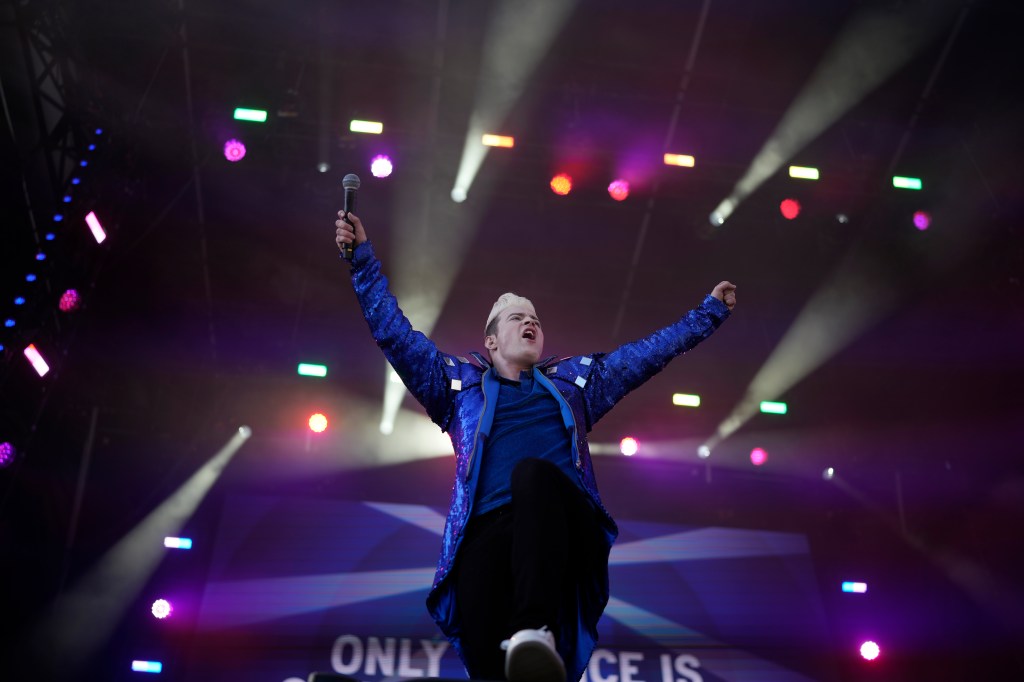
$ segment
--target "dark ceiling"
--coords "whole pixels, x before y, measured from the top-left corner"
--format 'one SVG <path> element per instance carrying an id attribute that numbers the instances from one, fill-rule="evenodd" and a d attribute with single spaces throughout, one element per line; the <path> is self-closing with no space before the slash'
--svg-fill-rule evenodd
<path id="1" fill-rule="evenodd" d="M 82 1 L 65 6 L 66 48 L 76 66 L 68 103 L 73 116 L 105 131 L 74 210 L 106 212 L 111 237 L 100 248 L 66 225 L 53 249 L 50 298 L 72 283 L 84 292 L 84 306 L 71 318 L 39 317 L 56 369 L 41 385 L 20 355 L 21 330 L 4 336 L 3 417 L 24 456 L 3 475 L 9 501 L 18 487 L 62 494 L 49 513 L 63 519 L 96 409 L 92 520 L 95 549 L 119 534 L 112 498 L 140 513 L 165 495 L 240 424 L 251 425 L 263 459 L 247 464 L 250 484 L 268 485 L 296 459 L 305 473 L 316 472 L 302 421 L 318 405 L 335 424 L 311 449 L 334 468 L 375 464 L 385 366 L 366 329 L 332 240 L 344 173 L 362 175 L 358 209 L 402 303 L 439 293 L 443 304 L 431 337 L 444 349 L 459 354 L 480 349 L 484 318 L 496 296 L 509 289 L 532 298 L 544 323 L 550 355 L 605 351 L 674 320 L 724 278 L 738 284 L 738 308 L 719 333 L 625 400 L 591 435 L 596 444 L 637 436 L 644 456 L 698 463 L 695 449 L 731 412 L 805 307 L 811 312 L 807 355 L 819 336 L 844 340 L 781 395 L 787 416 L 758 415 L 714 449 L 712 466 L 750 470 L 749 449 L 760 445 L 770 452 L 763 473 L 818 481 L 823 467 L 834 466 L 851 486 L 896 514 L 896 490 L 923 519 L 948 518 L 963 510 L 1021 510 L 1024 357 L 1024 243 L 1021 238 L 1021 8 L 1018 3 L 782 0 L 578 1 L 499 130 L 516 136 L 515 149 L 491 151 L 464 205 L 449 200 L 476 95 L 513 87 L 481 69 L 496 2 L 457 0 L 384 2 L 260 0 L 241 3 Z M 836 74 L 871 72 L 886 55 L 910 50 L 907 60 L 848 106 L 789 161 L 822 169 L 822 180 L 812 184 L 775 173 L 719 228 L 707 217 L 731 191 L 839 39 L 885 25 L 894 43 L 861 41 Z M 5 161 L 5 281 L 14 295 L 35 250 L 19 174 L 35 189 L 34 219 L 44 226 L 56 200 L 32 165 L 39 133 L 29 105 L 25 63 L 5 60 L 4 81 L 18 163 Z M 578 186 L 567 198 L 553 195 L 547 181 L 561 168 L 570 168 Z M 227 163 L 219 149 L 231 135 L 245 140 L 249 154 L 238 164 Z M 294 365 L 304 359 L 329 365 L 325 382 L 296 377 Z M 369 176 L 369 158 L 390 153 L 397 169 L 386 181 Z M 603 189 L 619 173 L 632 179 L 632 195 L 616 204 Z M 232 121 L 236 105 L 267 109 L 266 125 Z M 352 117 L 385 122 L 380 137 L 348 133 Z M 838 76 L 816 92 L 820 111 L 850 84 Z M 692 170 L 660 165 L 664 150 L 695 155 Z M 923 192 L 893 190 L 892 174 L 923 177 Z M 805 209 L 795 222 L 780 217 L 778 203 L 796 197 Z M 701 394 L 698 411 L 671 405 L 676 391 Z M 909 216 L 922 208 L 933 215 L 930 230 L 915 230 Z M 316 170 L 325 153 L 331 170 Z"/>

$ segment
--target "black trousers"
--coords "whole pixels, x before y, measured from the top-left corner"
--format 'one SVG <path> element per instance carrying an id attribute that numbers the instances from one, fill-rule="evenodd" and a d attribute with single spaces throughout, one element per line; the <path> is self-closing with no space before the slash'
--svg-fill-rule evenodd
<path id="1" fill-rule="evenodd" d="M 557 638 L 560 624 L 564 621 L 574 628 L 576 620 L 576 576 L 580 567 L 606 560 L 598 514 L 587 495 L 550 462 L 533 458 L 521 461 L 514 469 L 511 482 L 512 504 L 473 518 L 468 524 L 455 567 L 457 605 L 462 626 L 463 653 L 471 679 L 504 680 L 504 653 L 499 644 L 520 629 L 548 626 Z M 559 641 L 559 649 L 575 643 Z"/>

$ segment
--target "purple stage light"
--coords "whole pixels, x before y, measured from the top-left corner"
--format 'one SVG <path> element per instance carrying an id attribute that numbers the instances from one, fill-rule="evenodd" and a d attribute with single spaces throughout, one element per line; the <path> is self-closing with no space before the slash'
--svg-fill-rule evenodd
<path id="1" fill-rule="evenodd" d="M 44 376 L 48 373 L 50 368 L 34 344 L 31 344 L 24 349 L 24 354 L 40 377 Z"/>
<path id="2" fill-rule="evenodd" d="M 924 211 L 916 211 L 913 216 L 913 222 L 916 228 L 922 231 L 927 230 L 930 225 L 931 219 L 930 215 Z"/>
<path id="3" fill-rule="evenodd" d="M 390 176 L 393 170 L 393 164 L 390 158 L 385 155 L 376 155 L 371 161 L 371 173 L 374 177 L 383 178 Z"/>
<path id="4" fill-rule="evenodd" d="M 94 211 L 90 211 L 85 217 L 85 221 L 93 235 L 97 243 L 102 243 L 106 238 L 106 233 Z"/>
<path id="5" fill-rule="evenodd" d="M 172 605 L 165 599 L 158 599 L 153 602 L 151 609 L 153 616 L 158 619 L 165 619 L 173 612 Z"/>
<path id="6" fill-rule="evenodd" d="M 11 442 L 2 442 L 0 445 L 0 468 L 5 468 L 13 463 L 16 454 L 16 450 Z"/>
<path id="7" fill-rule="evenodd" d="M 236 139 L 231 139 L 224 143 L 224 157 L 230 162 L 237 162 L 243 159 L 246 154 L 246 147 L 242 142 Z"/>
<path id="8" fill-rule="evenodd" d="M 750 454 L 750 461 L 756 466 L 762 466 L 767 460 L 768 454 L 763 448 L 754 448 Z"/>
<path id="9" fill-rule="evenodd" d="M 77 310 L 81 304 L 81 298 L 76 290 L 73 289 L 69 289 L 62 294 L 59 303 L 59 309 L 63 312 L 71 312 Z"/>
<path id="10" fill-rule="evenodd" d="M 862 643 L 859 650 L 861 655 L 865 660 L 872 661 L 877 659 L 880 654 L 880 648 L 878 644 L 869 640 Z"/>
<path id="11" fill-rule="evenodd" d="M 616 201 L 623 201 L 629 196 L 629 184 L 626 180 L 620 179 L 615 179 L 608 187 L 609 195 Z"/>

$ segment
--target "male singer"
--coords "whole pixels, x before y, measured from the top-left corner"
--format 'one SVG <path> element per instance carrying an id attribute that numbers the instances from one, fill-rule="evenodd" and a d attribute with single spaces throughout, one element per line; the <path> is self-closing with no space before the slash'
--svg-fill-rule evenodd
<path id="1" fill-rule="evenodd" d="M 338 212 L 336 244 L 355 244 L 350 270 L 353 286 L 374 338 L 397 373 L 434 422 L 450 435 L 456 455 L 456 475 L 437 571 L 427 599 L 428 610 L 461 657 L 471 678 L 520 682 L 578 682 L 597 643 L 597 623 L 608 599 L 608 555 L 618 529 L 600 500 L 585 435 L 623 396 L 659 372 L 670 360 L 706 339 L 729 315 L 736 302 L 735 286 L 723 280 L 696 308 L 671 325 L 611 352 L 562 359 L 542 358 L 544 334 L 532 302 L 509 292 L 499 297 L 485 321 L 483 342 L 489 357 L 473 353 L 475 361 L 442 353 L 427 337 L 412 328 L 391 292 L 358 216 Z"/>

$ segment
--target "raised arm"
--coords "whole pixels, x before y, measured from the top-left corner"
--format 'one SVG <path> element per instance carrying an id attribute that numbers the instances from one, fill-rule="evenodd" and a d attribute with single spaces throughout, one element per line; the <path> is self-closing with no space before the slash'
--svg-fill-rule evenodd
<path id="1" fill-rule="evenodd" d="M 729 316 L 736 303 L 735 285 L 723 280 L 695 309 L 688 312 L 676 322 L 634 342 L 628 343 L 607 354 L 594 356 L 594 362 L 584 389 L 588 411 L 588 430 L 623 397 L 659 372 L 675 357 L 693 348 L 713 333 Z"/>
<path id="2" fill-rule="evenodd" d="M 444 357 L 430 339 L 414 329 L 398 305 L 397 299 L 389 290 L 387 278 L 383 275 L 380 261 L 376 258 L 362 223 L 358 217 L 350 213 L 351 225 L 341 220 L 342 215 L 340 211 L 337 223 L 336 244 L 356 243 L 351 266 L 352 284 L 373 337 L 388 361 L 413 395 L 426 410 L 429 417 L 442 428 L 446 429 L 451 401 L 450 381 L 446 374 Z"/>

